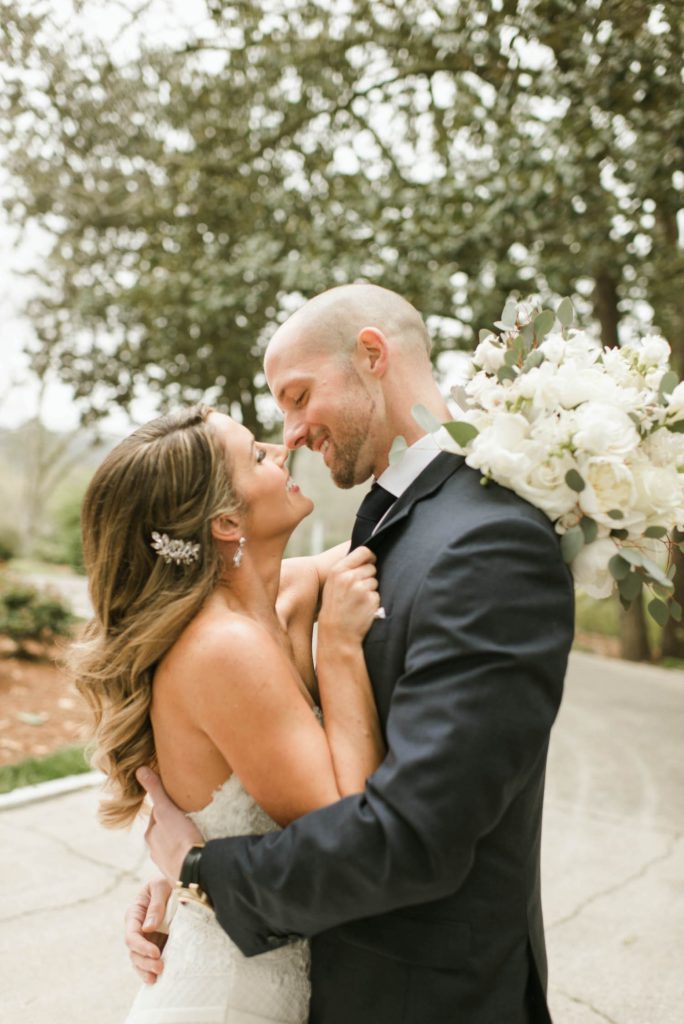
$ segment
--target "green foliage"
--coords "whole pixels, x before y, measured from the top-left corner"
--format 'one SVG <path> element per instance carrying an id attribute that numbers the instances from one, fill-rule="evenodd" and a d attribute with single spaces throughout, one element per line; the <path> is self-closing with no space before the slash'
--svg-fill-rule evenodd
<path id="1" fill-rule="evenodd" d="M 85 573 L 81 532 L 80 515 L 82 496 L 79 492 L 70 494 L 58 507 L 52 520 L 50 536 L 39 544 L 37 552 L 44 561 L 61 565 L 68 565 L 79 573 Z"/>
<path id="2" fill-rule="evenodd" d="M 69 635 L 72 625 L 76 620 L 68 606 L 56 595 L 10 578 L 3 578 L 0 582 L 0 634 L 8 636 L 17 644 L 20 653 L 29 653 L 27 643 L 32 642 L 41 646 L 48 645 L 61 636 Z"/>
<path id="3" fill-rule="evenodd" d="M 480 324 L 491 323 L 510 293 L 575 294 L 578 313 L 595 313 L 608 340 L 618 321 L 646 299 L 680 362 L 684 331 L 675 282 L 684 265 L 676 228 L 684 132 L 681 3 L 614 0 L 492 5 L 484 0 L 439 5 L 423 0 L 403 4 L 294 0 L 257 0 L 249 4 L 211 0 L 209 26 L 170 47 L 148 38 L 134 61 L 86 35 L 56 30 L 46 10 L 24 0 L 9 0 L 0 27 L 0 133 L 16 188 L 7 208 L 19 225 L 37 221 L 54 237 L 41 295 L 31 308 L 38 335 L 35 367 L 54 366 L 94 418 L 115 403 L 129 405 L 140 382 L 171 402 L 204 396 L 240 408 L 250 427 L 265 414 L 258 404 L 261 353 L 269 331 L 297 298 L 361 276 L 398 289 L 432 319 L 439 344 L 469 346 Z M 568 324 L 573 310 L 561 303 L 557 315 Z"/>
<path id="4" fill-rule="evenodd" d="M 4 527 L 0 529 L 0 562 L 8 561 L 18 555 L 21 547 L 20 539 L 18 533 L 14 530 L 8 527 Z"/>
<path id="5" fill-rule="evenodd" d="M 7 793 L 17 788 L 90 771 L 91 767 L 85 759 L 83 747 L 69 747 L 42 758 L 29 758 L 13 765 L 0 766 L 0 793 Z"/>

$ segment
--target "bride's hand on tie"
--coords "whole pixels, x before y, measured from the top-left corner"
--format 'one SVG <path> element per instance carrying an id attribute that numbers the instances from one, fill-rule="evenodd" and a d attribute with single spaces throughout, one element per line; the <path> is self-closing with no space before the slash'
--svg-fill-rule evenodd
<path id="1" fill-rule="evenodd" d="M 362 546 L 342 558 L 331 568 L 323 592 L 321 607 L 318 619 L 319 632 L 326 632 L 326 643 L 330 643 L 333 638 L 360 643 L 368 631 L 380 607 L 375 563 L 377 558 L 370 549 Z"/>
<path id="2" fill-rule="evenodd" d="M 160 878 L 149 881 L 139 890 L 134 901 L 128 908 L 125 915 L 125 941 L 133 967 L 145 983 L 153 984 L 163 969 L 162 953 L 167 939 L 167 934 L 158 930 L 165 916 L 166 906 L 172 892 L 172 888 L 166 879 Z"/>

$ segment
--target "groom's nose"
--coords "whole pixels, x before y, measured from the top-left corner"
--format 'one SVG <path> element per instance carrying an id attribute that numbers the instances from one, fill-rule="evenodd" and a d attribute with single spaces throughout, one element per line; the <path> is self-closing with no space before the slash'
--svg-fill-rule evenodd
<path id="1" fill-rule="evenodd" d="M 283 438 L 284 443 L 288 449 L 295 449 L 300 447 L 306 443 L 308 432 L 306 424 L 299 419 L 289 419 L 287 416 L 284 423 Z"/>

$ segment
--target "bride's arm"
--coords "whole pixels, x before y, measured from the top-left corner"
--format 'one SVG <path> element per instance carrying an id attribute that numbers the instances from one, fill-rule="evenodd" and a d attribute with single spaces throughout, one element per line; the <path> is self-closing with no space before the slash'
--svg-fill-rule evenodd
<path id="1" fill-rule="evenodd" d="M 349 541 L 346 541 L 314 556 L 297 556 L 284 559 L 282 563 L 278 599 L 278 612 L 284 622 L 289 623 L 300 620 L 311 626 L 317 615 L 321 599 L 322 592 L 331 570 L 348 553 Z"/>
<path id="2" fill-rule="evenodd" d="M 358 549 L 337 568 L 327 605 L 327 623 L 324 633 L 330 636 L 330 650 L 323 655 L 323 672 L 326 682 L 325 712 L 331 716 L 322 729 L 303 691 L 302 684 L 288 656 L 269 632 L 252 620 L 233 617 L 211 636 L 203 636 L 200 650 L 193 651 L 191 678 L 196 679 L 188 712 L 196 726 L 203 730 L 258 804 L 278 823 L 283 824 L 363 789 L 367 776 L 380 764 L 383 752 L 376 712 L 362 656 L 361 642 L 378 606 L 373 557 L 367 549 Z M 226 650 L 230 651 L 230 675 L 226 677 Z M 339 686 L 340 699 L 329 691 Z"/>
<path id="3" fill-rule="evenodd" d="M 349 607 L 345 590 L 346 559 L 330 569 L 323 596 L 318 623 L 316 667 L 319 693 L 338 786 L 345 793 L 362 792 L 366 780 L 379 766 L 385 756 L 385 746 L 361 643 L 368 629 L 359 615 L 354 629 L 354 609 Z M 375 609 L 379 605 L 374 574 L 368 579 L 375 596 Z M 360 736 L 365 736 L 365 742 L 359 742 Z"/>

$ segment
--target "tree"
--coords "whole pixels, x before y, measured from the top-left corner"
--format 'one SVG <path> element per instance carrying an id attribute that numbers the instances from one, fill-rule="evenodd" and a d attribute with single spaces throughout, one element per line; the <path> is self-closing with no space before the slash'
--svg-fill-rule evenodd
<path id="1" fill-rule="evenodd" d="M 653 324 L 670 337 L 677 366 L 684 367 L 684 315 L 677 283 L 684 267 L 677 226 L 684 172 L 684 92 L 682 72 L 684 10 L 678 0 L 403 0 L 252 0 L 209 0 L 210 23 L 180 44 L 143 44 L 133 58 L 75 33 L 66 41 L 53 32 L 46 9 L 13 0 L 0 30 L 0 53 L 7 81 L 0 100 L 0 130 L 18 188 L 11 212 L 20 223 L 36 218 L 54 232 L 55 244 L 33 312 L 39 356 L 48 354 L 93 418 L 113 402 L 129 404 L 138 385 L 155 389 L 166 403 L 205 397 L 239 408 L 247 425 L 269 427 L 268 407 L 261 403 L 260 357 L 269 331 L 296 301 L 333 284 L 364 277 L 405 293 L 429 318 L 438 346 L 469 346 L 480 327 L 492 324 L 508 294 L 572 295 L 584 322 L 593 322 L 605 345 Z"/>

